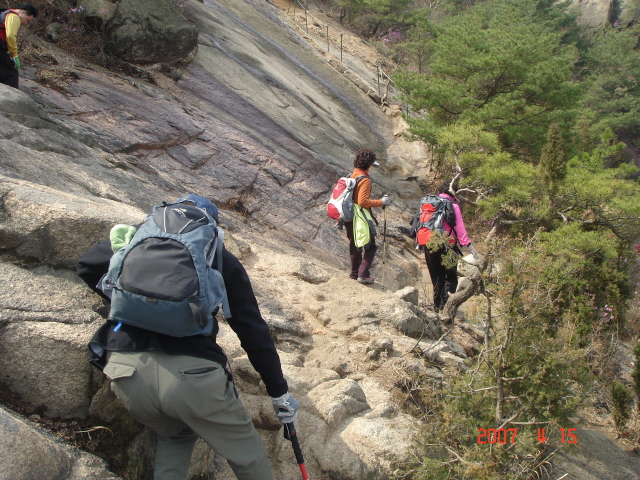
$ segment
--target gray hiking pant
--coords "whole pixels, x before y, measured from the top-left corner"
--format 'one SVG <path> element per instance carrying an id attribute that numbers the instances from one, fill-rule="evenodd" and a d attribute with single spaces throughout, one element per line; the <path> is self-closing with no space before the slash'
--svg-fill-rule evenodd
<path id="1" fill-rule="evenodd" d="M 154 474 L 154 480 L 186 480 L 194 444 L 199 436 L 214 450 L 226 459 L 239 480 L 274 480 L 264 446 L 225 372 L 224 368 L 216 362 L 194 357 L 153 352 L 110 352 L 104 372 L 112 381 L 111 389 L 133 417 L 156 433 L 158 437 Z"/>

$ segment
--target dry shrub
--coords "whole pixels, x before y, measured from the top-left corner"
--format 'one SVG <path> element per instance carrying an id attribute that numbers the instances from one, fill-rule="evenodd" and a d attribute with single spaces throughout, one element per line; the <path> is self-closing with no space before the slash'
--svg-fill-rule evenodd
<path id="1" fill-rule="evenodd" d="M 72 70 L 64 68 L 53 68 L 51 69 L 40 69 L 36 72 L 37 82 L 55 90 L 65 92 L 69 92 L 69 85 L 79 80 L 80 78 L 76 72 Z"/>
<path id="2" fill-rule="evenodd" d="M 77 7 L 74 0 L 55 0 L 35 1 L 31 1 L 38 9 L 38 16 L 27 25 L 22 27 L 19 34 L 20 56 L 24 58 L 26 65 L 33 60 L 29 55 L 29 44 L 33 42 L 29 39 L 29 35 L 34 35 L 49 42 L 53 43 L 60 48 L 80 58 L 100 65 L 104 63 L 106 56 L 103 50 L 103 43 L 101 35 L 102 25 L 98 23 L 86 21 L 82 7 Z M 0 0 L 0 8 L 8 8 L 16 6 L 21 3 L 5 0 Z M 55 35 L 51 34 L 51 25 L 57 26 Z"/>

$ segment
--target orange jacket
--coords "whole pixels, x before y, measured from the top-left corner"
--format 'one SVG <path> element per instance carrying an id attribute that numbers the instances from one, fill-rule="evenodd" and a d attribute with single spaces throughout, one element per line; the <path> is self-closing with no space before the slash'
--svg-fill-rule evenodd
<path id="1" fill-rule="evenodd" d="M 370 198 L 372 183 L 366 171 L 358 168 L 355 168 L 349 178 L 356 178 L 363 175 L 366 177 L 359 181 L 354 190 L 353 199 L 354 197 L 354 203 L 358 204 L 360 207 L 369 209 L 373 207 L 382 207 L 382 200 L 380 199 L 374 200 Z"/>

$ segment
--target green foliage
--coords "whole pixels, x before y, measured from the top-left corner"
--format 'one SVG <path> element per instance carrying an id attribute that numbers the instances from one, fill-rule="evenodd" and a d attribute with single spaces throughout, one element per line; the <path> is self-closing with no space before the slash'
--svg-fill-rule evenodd
<path id="1" fill-rule="evenodd" d="M 422 479 L 451 478 L 523 478 L 535 471 L 552 446 L 536 443 L 534 431 L 518 428 L 518 443 L 511 449 L 496 445 L 490 450 L 473 442 L 477 428 L 509 427 L 509 422 L 534 422 L 550 430 L 554 425 L 566 426 L 594 372 L 598 372 L 607 358 L 597 345 L 619 330 L 624 320 L 625 306 L 632 293 L 624 261 L 629 252 L 627 240 L 640 235 L 637 182 L 628 178 L 635 169 L 614 159 L 621 148 L 610 131 L 604 133 L 599 146 L 566 162 L 558 129 L 552 126 L 540 165 L 536 166 L 502 150 L 496 134 L 484 131 L 481 125 L 461 122 L 437 130 L 434 145 L 440 171 L 447 173 L 459 169 L 464 173 L 463 190 L 476 193 L 476 207 L 479 217 L 501 223 L 515 238 L 509 242 L 504 236 L 502 249 L 490 251 L 490 256 L 500 260 L 500 272 L 483 276 L 484 293 L 490 296 L 492 308 L 482 318 L 488 331 L 487 348 L 475 360 L 471 372 L 454 380 L 439 391 L 441 405 L 430 398 L 430 414 L 417 447 L 417 460 L 403 470 L 404 478 Z M 434 458 L 433 445 L 441 445 L 446 459 Z M 554 210 L 544 199 L 553 197 Z M 540 181 L 545 171 L 551 179 Z"/>
<path id="2" fill-rule="evenodd" d="M 561 193 L 557 199 L 558 207 L 564 221 L 574 221 L 591 228 L 603 227 L 612 232 L 618 237 L 629 242 L 636 241 L 640 232 L 640 205 L 637 200 L 640 194 L 640 186 L 637 181 L 629 179 L 631 175 L 637 172 L 637 167 L 622 163 L 615 167 L 607 168 L 607 164 L 616 163 L 615 156 L 624 146 L 620 143 L 612 143 L 611 131 L 607 131 L 603 137 L 602 144 L 589 153 L 584 153 L 571 159 L 568 164 L 567 176 Z"/>
<path id="3" fill-rule="evenodd" d="M 531 233 L 541 227 L 550 230 L 575 221 L 583 229 L 612 232 L 618 238 L 628 242 L 635 241 L 640 233 L 640 184 L 630 178 L 638 168 L 615 160 L 624 145 L 614 141 L 611 131 L 604 132 L 601 144 L 588 153 L 582 153 L 563 165 L 560 138 L 548 143 L 538 168 L 526 161 L 500 150 L 495 138 L 476 125 L 462 124 L 439 129 L 435 140 L 439 171 L 447 172 L 460 167 L 465 174 L 463 184 L 477 194 L 478 213 L 482 218 L 493 221 L 499 220 L 510 227 L 513 233 Z M 557 158 L 551 163 L 550 156 L 554 151 Z"/>
<path id="4" fill-rule="evenodd" d="M 589 385 L 588 367 L 584 350 L 576 346 L 577 326 L 571 321 L 564 321 L 571 315 L 559 306 L 558 295 L 578 291 L 580 283 L 571 276 L 580 274 L 570 270 L 572 262 L 567 258 L 577 247 L 586 251 L 592 237 L 562 245 L 563 232 L 558 232 L 557 238 L 538 237 L 505 245 L 492 253 L 502 259 L 501 273 L 492 279 L 487 276 L 485 286 L 491 298 L 502 300 L 487 306 L 485 349 L 473 360 L 467 373 L 452 377 L 450 372 L 446 386 L 414 385 L 414 397 L 419 394 L 428 411 L 426 421 L 415 442 L 416 461 L 403 467 L 401 478 L 418 480 L 450 478 L 467 479 L 506 479 L 527 478 L 535 473 L 559 440 L 552 433 L 557 426 L 569 426 L 569 419 Z M 509 439 L 506 444 L 480 444 L 479 429 L 507 429 Z M 536 430 L 544 427 L 550 443 L 542 444 L 538 439 Z M 590 261 L 583 255 L 580 259 L 585 265 Z M 594 301 L 588 296 L 584 296 L 587 302 Z M 511 444 L 511 434 L 517 434 Z M 574 295 L 574 301 L 581 301 Z"/>
<path id="5" fill-rule="evenodd" d="M 486 4 L 481 4 L 460 15 L 449 19 L 440 24 L 435 36 L 428 42 L 432 53 L 429 66 L 431 71 L 429 78 L 405 70 L 396 75 L 396 85 L 404 91 L 406 100 L 416 112 L 426 112 L 419 120 L 409 120 L 414 133 L 433 144 L 437 129 L 451 123 L 466 122 L 484 125 L 485 129 L 497 133 L 504 147 L 526 151 L 539 149 L 552 121 L 566 122 L 571 118 L 570 111 L 578 99 L 579 89 L 571 80 L 572 63 L 577 56 L 577 49 L 568 45 L 561 45 L 561 34 L 538 24 L 529 16 L 521 17 L 522 10 L 506 2 L 497 2 L 502 8 L 488 8 Z"/>
<path id="6" fill-rule="evenodd" d="M 628 388 L 618 381 L 613 381 L 611 384 L 610 391 L 613 404 L 613 417 L 614 423 L 617 429 L 623 428 L 627 422 L 630 416 L 630 410 L 633 400 Z"/>
<path id="7" fill-rule="evenodd" d="M 362 29 L 365 36 L 372 37 L 378 35 L 387 33 L 390 26 L 398 24 L 403 24 L 402 17 L 409 4 L 413 0 L 342 0 L 337 3 L 343 10 L 346 17 L 352 22 L 358 20 L 362 24 Z"/>
<path id="8" fill-rule="evenodd" d="M 495 134 L 484 131 L 482 126 L 472 124 L 468 122 L 462 122 L 450 125 L 438 130 L 435 139 L 435 143 L 432 148 L 434 156 L 434 167 L 439 174 L 449 176 L 460 170 L 461 166 L 481 165 L 495 152 L 500 152 L 499 140 Z"/>
<path id="9" fill-rule="evenodd" d="M 626 273 L 620 266 L 620 257 L 624 244 L 619 242 L 612 234 L 607 235 L 600 231 L 586 231 L 575 221 L 546 233 L 540 233 L 540 240 L 542 249 L 530 258 L 531 262 L 540 264 L 544 268 L 538 273 L 540 281 L 550 290 L 552 300 L 542 307 L 535 306 L 544 316 L 541 321 L 549 322 L 550 327 L 554 328 L 559 325 L 571 325 L 576 328 L 572 338 L 573 343 L 584 345 L 589 342 L 591 333 L 595 331 L 599 333 L 615 332 L 623 322 L 626 302 L 632 293 Z"/>
<path id="10" fill-rule="evenodd" d="M 637 23 L 640 18 L 640 0 L 627 0 L 624 5 L 624 9 L 621 16 L 620 23 L 624 25 L 631 25 Z"/>
<path id="11" fill-rule="evenodd" d="M 634 357 L 635 355 L 634 367 L 631 375 L 634 381 L 633 389 L 635 393 L 638 409 L 640 409 L 640 341 L 635 347 L 633 351 Z"/>
<path id="12" fill-rule="evenodd" d="M 505 9 L 511 9 L 517 13 L 521 18 L 528 18 L 534 23 L 541 26 L 548 31 L 553 31 L 561 33 L 561 44 L 575 44 L 581 47 L 584 46 L 580 36 L 580 29 L 578 25 L 579 8 L 576 8 L 571 0 L 499 0 L 501 1 L 488 2 L 489 11 L 494 11 L 499 12 Z"/>
<path id="13" fill-rule="evenodd" d="M 588 75 L 585 81 L 587 94 L 584 100 L 585 116 L 594 111 L 594 117 L 590 121 L 589 133 L 594 136 L 608 127 L 621 136 L 627 138 L 635 138 L 640 127 L 640 85 L 638 81 L 640 77 L 640 57 L 637 50 L 640 27 L 636 26 L 626 29 L 616 29 L 610 28 L 603 30 L 593 43 L 586 56 L 585 62 Z"/>
<path id="14" fill-rule="evenodd" d="M 432 52 L 429 41 L 434 34 L 435 26 L 430 18 L 431 14 L 431 9 L 425 8 L 421 8 L 408 13 L 404 15 L 404 21 L 407 26 L 403 37 L 394 42 L 389 38 L 383 38 L 383 53 L 390 49 L 396 52 L 395 57 L 412 71 L 422 73 L 426 71 L 427 64 Z"/>
<path id="15" fill-rule="evenodd" d="M 446 268 L 452 268 L 457 265 L 460 259 L 460 255 L 452 247 L 449 236 L 434 230 L 431 237 L 424 247 L 431 252 L 436 252 L 443 248 L 446 248 L 446 252 L 442 257 L 442 265 Z"/>
<path id="16" fill-rule="evenodd" d="M 547 143 L 543 148 L 542 153 L 540 158 L 539 169 L 542 186 L 547 194 L 551 204 L 558 190 L 559 183 L 565 179 L 567 171 L 567 160 L 563 140 L 557 123 L 551 125 L 547 138 Z"/>
<path id="17" fill-rule="evenodd" d="M 493 416 L 494 404 L 494 395 L 490 390 L 472 394 L 472 389 L 483 386 L 484 372 L 458 377 L 445 388 L 432 385 L 421 385 L 420 394 L 427 405 L 437 407 L 429 412 L 429 416 L 423 427 L 416 435 L 412 451 L 416 461 L 400 466 L 397 478 L 417 480 L 437 480 L 452 478 L 469 480 L 488 479 L 515 479 L 519 473 L 533 470 L 547 447 L 538 441 L 534 427 L 517 428 L 507 432 L 506 443 L 494 443 L 490 445 L 488 436 L 480 437 L 481 429 L 499 428 L 495 425 Z"/>
<path id="18" fill-rule="evenodd" d="M 556 3 L 552 0 L 490 0 L 483 2 L 448 2 L 460 13 L 438 21 L 422 11 L 408 30 L 406 44 L 399 43 L 411 60 L 395 79 L 413 113 L 407 116 L 413 135 L 430 143 L 438 176 L 460 173 L 461 192 L 472 201 L 477 219 L 499 230 L 485 251 L 501 268 L 483 273 L 480 289 L 487 299 L 487 310 L 479 317 L 487 330 L 484 350 L 472 361 L 469 372 L 449 381 L 445 387 L 417 385 L 410 394 L 428 407 L 427 420 L 417 444 L 416 461 L 402 469 L 404 479 L 456 478 L 460 479 L 527 478 L 545 458 L 546 447 L 536 442 L 533 430 L 519 429 L 520 442 L 508 449 L 498 445 L 486 450 L 475 442 L 477 428 L 506 427 L 513 421 L 552 427 L 565 425 L 594 377 L 607 370 L 607 345 L 622 327 L 631 292 L 628 268 L 629 246 L 640 238 L 640 186 L 636 178 L 639 170 L 625 160 L 620 135 L 627 143 L 639 133 L 637 104 L 638 52 L 634 50 L 640 30 L 605 31 L 588 42 L 578 37 L 574 13 L 566 14 L 568 2 Z M 616 423 L 622 425 L 629 402 L 624 387 L 614 387 L 611 393 L 619 405 Z M 640 366 L 633 376 L 640 395 Z"/>

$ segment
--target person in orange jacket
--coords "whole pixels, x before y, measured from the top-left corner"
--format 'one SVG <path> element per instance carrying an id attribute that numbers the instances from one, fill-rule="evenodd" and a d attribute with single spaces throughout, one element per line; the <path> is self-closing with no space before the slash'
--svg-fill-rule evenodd
<path id="1" fill-rule="evenodd" d="M 20 60 L 18 56 L 17 35 L 21 25 L 25 25 L 35 18 L 38 14 L 36 7 L 29 3 L 26 3 L 15 9 L 11 9 L 0 12 L 0 82 L 15 88 L 19 87 L 19 78 Z"/>
<path id="2" fill-rule="evenodd" d="M 353 201 L 361 207 L 369 210 L 373 207 L 385 207 L 391 203 L 391 199 L 386 195 L 381 199 L 370 199 L 372 183 L 367 173 L 373 164 L 377 165 L 375 152 L 368 149 L 361 149 L 355 154 L 354 165 L 354 169 L 350 177 L 356 179 L 359 177 L 363 177 L 357 184 L 353 193 Z M 377 248 L 374 235 L 371 238 L 371 243 L 362 251 L 354 245 L 353 222 L 345 222 L 344 224 L 349 242 L 349 248 L 351 263 L 351 269 L 350 278 L 354 279 L 363 284 L 370 284 L 374 283 L 369 270 L 374 259 Z"/>

